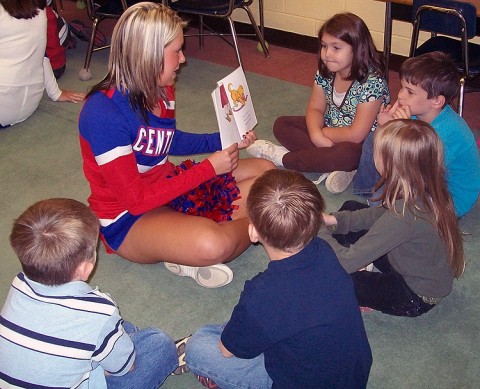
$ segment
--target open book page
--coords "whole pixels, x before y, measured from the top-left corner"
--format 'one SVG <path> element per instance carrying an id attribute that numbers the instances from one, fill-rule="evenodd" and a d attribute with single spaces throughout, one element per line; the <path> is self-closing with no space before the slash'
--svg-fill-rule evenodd
<path id="1" fill-rule="evenodd" d="M 257 123 L 257 120 L 246 78 L 242 68 L 238 67 L 236 70 L 217 82 L 217 87 L 212 95 L 219 124 L 219 128 L 221 135 L 223 148 L 229 147 L 232 143 L 240 141 L 247 132 L 253 130 Z M 238 137 L 233 135 L 233 133 L 236 128 Z"/>
<path id="2" fill-rule="evenodd" d="M 228 103 L 222 105 L 221 88 L 216 88 L 212 93 L 212 97 L 214 104 L 216 115 L 220 133 L 222 148 L 223 149 L 227 148 L 234 143 L 239 143 L 242 139 L 235 122 L 233 118 L 233 114 Z"/>

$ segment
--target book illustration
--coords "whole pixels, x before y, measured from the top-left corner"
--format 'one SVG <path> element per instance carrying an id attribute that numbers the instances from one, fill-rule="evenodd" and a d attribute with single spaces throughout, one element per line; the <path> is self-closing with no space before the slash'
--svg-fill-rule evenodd
<path id="1" fill-rule="evenodd" d="M 236 70 L 217 82 L 217 86 L 212 93 L 212 97 L 217 118 L 223 150 L 232 144 L 240 142 L 249 131 L 253 130 L 257 123 L 257 120 L 245 75 L 242 68 L 239 66 Z"/>
<path id="2" fill-rule="evenodd" d="M 244 88 L 243 85 L 239 85 L 237 89 L 233 89 L 233 84 L 229 82 L 228 86 L 228 90 L 229 90 L 234 107 L 234 110 L 237 111 L 244 107 L 246 105 L 247 97 L 244 92 Z M 238 109 L 237 107 L 240 103 L 240 107 Z"/>
<path id="3" fill-rule="evenodd" d="M 230 122 L 231 122 L 233 113 L 229 103 L 225 88 L 223 84 L 219 85 L 220 92 L 221 106 L 224 111 L 226 120 Z"/>
<path id="4" fill-rule="evenodd" d="M 227 97 L 227 102 L 225 105 L 225 96 L 222 101 L 222 88 L 225 93 L 225 88 L 220 87 L 215 89 L 212 93 L 212 97 L 214 104 L 221 139 L 222 149 L 228 148 L 231 144 L 240 142 L 242 139 L 237 126 L 235 122 L 231 108 Z"/>

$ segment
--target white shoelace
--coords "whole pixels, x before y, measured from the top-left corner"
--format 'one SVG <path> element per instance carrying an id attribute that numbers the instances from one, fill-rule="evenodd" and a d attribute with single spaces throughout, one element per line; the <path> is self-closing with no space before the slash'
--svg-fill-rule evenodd
<path id="1" fill-rule="evenodd" d="M 322 182 L 328 177 L 329 173 L 324 173 L 322 174 L 321 174 L 317 180 L 311 180 L 315 185 L 319 185 Z"/>

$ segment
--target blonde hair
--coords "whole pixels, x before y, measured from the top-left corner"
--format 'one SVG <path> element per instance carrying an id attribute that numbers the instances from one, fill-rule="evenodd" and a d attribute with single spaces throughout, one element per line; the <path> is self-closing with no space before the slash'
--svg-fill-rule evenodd
<path id="1" fill-rule="evenodd" d="M 446 245 L 450 266 L 455 277 L 462 275 L 465 264 L 463 253 L 463 244 L 452 200 L 446 184 L 442 142 L 433 128 L 428 124 L 420 120 L 401 119 L 390 121 L 385 125 L 377 128 L 374 140 L 374 156 L 375 164 L 382 177 L 376 188 L 384 186 L 380 199 L 385 207 L 398 214 L 404 214 L 406 209 L 418 217 L 429 219 L 428 215 L 433 215 L 433 224 L 437 228 L 439 235 Z M 400 212 L 395 207 L 395 202 L 400 199 L 404 200 L 404 207 Z"/>
<path id="2" fill-rule="evenodd" d="M 21 263 L 24 272 L 31 280 L 47 285 L 60 285 L 72 281 L 79 264 L 83 262 L 94 258 L 96 250 L 99 232 L 99 223 L 97 218 L 87 206 L 80 202 L 72 199 L 54 198 L 36 202 L 20 215 L 14 222 L 10 238 L 10 243 Z"/>
<path id="3" fill-rule="evenodd" d="M 89 94 L 99 90 L 115 87 L 123 92 L 128 92 L 130 103 L 133 109 L 140 111 L 144 119 L 147 120 L 147 112 L 152 111 L 161 99 L 166 99 L 164 87 L 160 86 L 158 82 L 164 68 L 164 48 L 170 44 L 182 31 L 186 24 L 176 13 L 169 8 L 161 4 L 150 2 L 140 2 L 129 7 L 122 15 L 115 26 L 112 36 L 108 72 L 106 78 L 96 85 Z"/>

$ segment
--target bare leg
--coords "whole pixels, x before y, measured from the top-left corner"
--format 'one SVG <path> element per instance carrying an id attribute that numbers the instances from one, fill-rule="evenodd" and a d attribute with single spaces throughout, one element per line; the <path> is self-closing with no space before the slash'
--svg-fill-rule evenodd
<path id="1" fill-rule="evenodd" d="M 246 202 L 250 188 L 256 178 L 268 170 L 275 169 L 275 165 L 271 162 L 265 159 L 257 158 L 241 159 L 237 168 L 233 173 L 240 191 L 241 197 L 240 199 L 234 202 L 234 204 L 240 207 L 236 210 L 235 210 L 232 216 L 233 221 L 242 218 L 247 217 Z"/>
<path id="2" fill-rule="evenodd" d="M 131 261 L 141 263 L 155 263 L 163 261 L 192 266 L 207 266 L 230 261 L 240 254 L 251 244 L 247 233 L 248 219 L 244 218 L 229 222 L 217 223 L 207 218 L 182 214 L 167 207 L 162 207 L 151 211 L 144 215 L 133 225 L 119 249 L 118 254 Z"/>
<path id="3" fill-rule="evenodd" d="M 271 162 L 260 159 L 246 159 L 240 161 L 237 169 L 233 172 L 238 184 L 242 198 L 235 203 L 240 206 L 232 216 L 232 221 L 217 223 L 207 218 L 182 214 L 167 207 L 160 207 L 145 214 L 133 225 L 119 249 L 118 254 L 131 261 L 141 263 L 155 263 L 163 261 L 191 266 L 207 266 L 231 261 L 248 248 L 251 243 L 248 234 L 248 221 L 245 204 L 250 187 L 257 176 L 274 167 Z"/>

